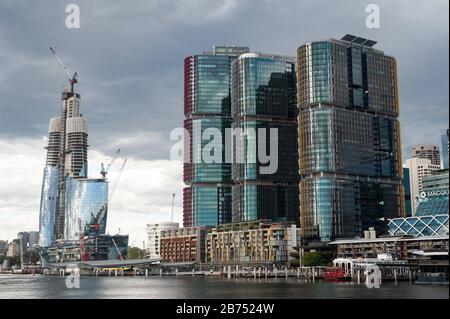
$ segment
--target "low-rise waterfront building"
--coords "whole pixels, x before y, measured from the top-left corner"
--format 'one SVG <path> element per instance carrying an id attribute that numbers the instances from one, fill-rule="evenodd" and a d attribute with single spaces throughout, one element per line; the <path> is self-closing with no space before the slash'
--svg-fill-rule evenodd
<path id="1" fill-rule="evenodd" d="M 151 224 L 147 224 L 147 239 L 148 237 L 146 253 L 147 258 L 155 259 L 160 258 L 160 247 L 161 233 L 162 231 L 179 229 L 179 223 L 169 222 L 161 222 L 163 223 Z"/>
<path id="2" fill-rule="evenodd" d="M 107 260 L 117 260 L 126 258 L 128 250 L 128 235 L 116 235 L 112 236 L 108 235 L 99 235 L 95 236 L 86 236 L 81 240 L 59 240 L 51 246 L 45 251 L 45 260 L 50 263 L 73 262 L 84 261 Z"/>
<path id="3" fill-rule="evenodd" d="M 336 246 L 338 258 L 350 258 L 354 259 L 359 258 L 376 258 L 381 255 L 388 255 L 397 260 L 417 259 L 421 256 L 417 252 L 437 251 L 442 252 L 448 252 L 449 248 L 449 234 L 441 236 L 437 235 L 433 236 L 424 236 L 419 238 L 415 238 L 411 236 L 390 236 L 371 239 L 353 238 L 355 239 L 341 239 L 329 243 L 329 245 Z"/>
<path id="4" fill-rule="evenodd" d="M 184 228 L 161 231 L 160 248 L 160 259 L 162 263 L 174 263 L 197 262 L 205 262 L 205 245 L 207 233 L 211 230 L 211 227 L 203 226 L 199 226 L 197 227 L 188 227 Z"/>
<path id="5" fill-rule="evenodd" d="M 294 223 L 284 222 L 279 222 L 273 223 L 269 220 L 260 220 L 247 222 L 226 224 L 217 226 L 207 235 L 206 252 L 206 258 L 208 263 L 219 264 L 246 264 L 267 263 L 284 264 L 291 260 L 290 253 L 295 252 L 295 248 L 300 246 L 300 235 L 299 230 Z"/>

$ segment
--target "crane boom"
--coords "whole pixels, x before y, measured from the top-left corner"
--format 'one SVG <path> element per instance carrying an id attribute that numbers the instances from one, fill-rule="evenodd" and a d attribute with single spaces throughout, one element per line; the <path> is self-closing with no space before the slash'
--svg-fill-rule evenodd
<path id="1" fill-rule="evenodd" d="M 71 67 L 66 63 L 63 60 L 59 55 L 54 48 L 50 47 L 50 50 L 53 55 L 56 59 L 61 68 L 66 75 L 68 79 L 71 86 L 71 92 L 73 95 L 74 91 L 74 86 L 77 82 L 78 84 L 77 76 L 77 72 Z M 74 72 L 71 76 L 68 70 L 70 70 L 69 69 Z"/>
<path id="2" fill-rule="evenodd" d="M 111 192 L 109 198 L 110 196 L 110 200 L 112 198 L 113 194 L 114 194 L 119 182 L 121 176 L 124 169 L 125 165 L 127 161 L 127 159 L 125 159 L 119 171 L 119 175 L 118 175 L 117 179 L 114 184 Z"/>
<path id="3" fill-rule="evenodd" d="M 104 180 L 106 178 L 106 174 L 107 176 L 109 170 L 114 163 L 118 156 L 121 150 L 122 149 L 118 149 L 116 152 L 116 153 L 110 162 L 107 166 L 106 169 L 103 164 L 102 162 L 101 167 L 101 172 L 100 172 Z"/>

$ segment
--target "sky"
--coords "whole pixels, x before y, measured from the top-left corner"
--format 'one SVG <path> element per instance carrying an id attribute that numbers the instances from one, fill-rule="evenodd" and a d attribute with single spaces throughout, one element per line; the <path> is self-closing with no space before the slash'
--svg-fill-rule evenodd
<path id="1" fill-rule="evenodd" d="M 78 72 L 82 114 L 89 120 L 89 176 L 99 177 L 101 162 L 107 163 L 118 148 L 123 149 L 109 175 L 110 182 L 116 189 L 109 205 L 107 233 L 130 234 L 130 244 L 142 247 L 146 237 L 145 224 L 170 220 L 172 192 L 176 194 L 174 221 L 182 222 L 182 163 L 170 160 L 170 130 L 183 125 L 183 59 L 188 55 L 209 50 L 215 45 L 230 45 L 249 46 L 252 51 L 295 56 L 296 48 L 307 42 L 332 38 L 339 39 L 348 33 L 378 41 L 375 47 L 396 58 L 398 62 L 402 139 L 404 160 L 413 144 L 440 144 L 440 137 L 449 126 L 449 2 L 445 0 L 348 0 L 344 1 L 306 0 L 147 0 L 121 1 L 99 0 L 46 1 L 0 0 L 0 239 L 14 239 L 19 231 L 38 230 L 41 183 L 46 153 L 45 148 L 49 119 L 59 114 L 61 90 L 68 82 L 49 50 L 50 45 Z M 80 11 L 80 29 L 66 28 L 66 4 L 78 4 Z M 377 4 L 380 9 L 380 28 L 367 28 L 365 22 L 367 15 L 365 9 L 368 4 Z M 118 179 L 118 169 L 126 157 L 127 161 L 123 174 Z"/>

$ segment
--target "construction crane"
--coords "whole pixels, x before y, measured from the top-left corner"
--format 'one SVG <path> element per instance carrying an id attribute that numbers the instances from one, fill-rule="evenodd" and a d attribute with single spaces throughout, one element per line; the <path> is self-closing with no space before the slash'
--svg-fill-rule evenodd
<path id="1" fill-rule="evenodd" d="M 100 174 L 102 175 L 103 179 L 106 179 L 106 175 L 107 175 L 109 170 L 114 163 L 118 156 L 121 150 L 122 149 L 118 149 L 116 152 L 116 153 L 109 164 L 107 165 L 106 170 L 103 163 L 101 163 L 101 170 Z"/>
<path id="2" fill-rule="evenodd" d="M 124 169 L 125 165 L 127 161 L 127 159 L 125 159 L 122 165 L 119 170 L 119 174 L 112 188 L 110 195 L 110 201 L 115 191 L 117 187 L 121 176 Z"/>
<path id="3" fill-rule="evenodd" d="M 66 63 L 63 60 L 59 55 L 54 48 L 50 47 L 51 52 L 58 62 L 60 66 L 66 75 L 68 79 L 71 86 L 71 92 L 73 95 L 74 91 L 74 85 L 78 82 L 77 77 L 78 75 L 76 71 Z M 73 72 L 72 76 L 69 72 L 69 70 Z"/>
<path id="4" fill-rule="evenodd" d="M 173 222 L 173 218 L 174 206 L 175 193 L 172 194 L 172 198 L 171 213 L 171 222 Z"/>

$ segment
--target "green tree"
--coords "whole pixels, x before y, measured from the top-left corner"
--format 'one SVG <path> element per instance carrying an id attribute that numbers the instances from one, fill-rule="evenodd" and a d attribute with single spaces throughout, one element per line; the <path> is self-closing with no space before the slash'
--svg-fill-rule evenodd
<path id="1" fill-rule="evenodd" d="M 128 247 L 128 252 L 127 259 L 141 259 L 145 258 L 145 251 L 137 247 Z"/>
<path id="2" fill-rule="evenodd" d="M 303 264 L 306 268 L 307 267 L 326 266 L 331 263 L 334 257 L 334 253 L 331 251 L 318 251 L 314 252 L 306 252 L 303 258 Z"/>

